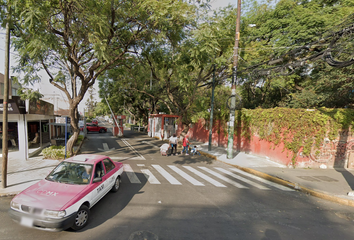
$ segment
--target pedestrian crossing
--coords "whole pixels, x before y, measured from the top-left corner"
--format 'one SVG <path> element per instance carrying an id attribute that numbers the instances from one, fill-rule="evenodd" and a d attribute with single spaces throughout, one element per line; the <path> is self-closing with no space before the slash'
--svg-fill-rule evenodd
<path id="1" fill-rule="evenodd" d="M 132 165 L 128 164 L 123 164 L 124 171 L 130 183 L 135 184 L 140 184 L 145 181 L 152 185 L 167 184 L 176 185 L 191 184 L 199 187 L 212 186 L 224 188 L 229 187 L 235 187 L 241 189 L 249 189 L 254 188 L 262 190 L 271 190 L 275 188 L 285 191 L 294 191 L 294 190 L 270 181 L 242 171 L 236 168 L 231 167 L 229 168 L 214 167 L 196 166 L 184 166 L 168 165 L 165 167 L 155 164 L 148 166 L 141 164 Z"/>

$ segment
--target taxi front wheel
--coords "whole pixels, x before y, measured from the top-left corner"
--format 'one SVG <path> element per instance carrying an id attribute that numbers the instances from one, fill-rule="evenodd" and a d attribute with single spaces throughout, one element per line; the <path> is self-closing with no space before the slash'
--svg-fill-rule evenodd
<path id="1" fill-rule="evenodd" d="M 120 184 L 120 177 L 118 176 L 115 181 L 114 187 L 113 185 L 111 192 L 112 191 L 113 192 L 117 192 L 119 190 Z"/>
<path id="2" fill-rule="evenodd" d="M 78 211 L 76 215 L 75 221 L 72 227 L 70 227 L 74 230 L 79 230 L 86 226 L 88 222 L 90 212 L 89 208 L 85 205 L 82 205 Z"/>

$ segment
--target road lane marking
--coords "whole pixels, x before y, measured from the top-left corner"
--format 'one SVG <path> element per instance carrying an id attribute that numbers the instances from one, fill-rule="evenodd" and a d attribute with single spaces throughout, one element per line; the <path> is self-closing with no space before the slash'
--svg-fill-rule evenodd
<path id="1" fill-rule="evenodd" d="M 235 178 L 246 183 L 248 183 L 248 184 L 263 190 L 270 190 L 270 189 L 264 186 L 249 180 L 249 179 L 244 178 L 244 177 L 237 175 L 227 170 L 223 169 L 224 168 L 215 167 L 215 169 L 216 169 Z"/>
<path id="2" fill-rule="evenodd" d="M 150 170 L 146 169 L 141 169 L 141 171 L 145 176 L 151 185 L 152 184 L 161 184 L 157 179 L 151 172 Z"/>
<path id="3" fill-rule="evenodd" d="M 294 190 L 289 188 L 275 183 L 265 179 L 259 177 L 243 171 L 236 168 L 231 168 L 229 169 L 235 172 L 239 173 L 248 177 L 255 179 L 259 181 L 267 184 L 276 188 L 280 189 L 284 191 L 294 191 Z"/>
<path id="4" fill-rule="evenodd" d="M 125 171 L 131 183 L 141 183 L 139 179 L 138 178 L 129 164 L 123 164 L 124 173 Z"/>
<path id="5" fill-rule="evenodd" d="M 161 148 L 151 143 L 146 141 L 142 141 L 142 143 L 147 144 L 155 148 L 159 148 L 157 149 Z"/>
<path id="6" fill-rule="evenodd" d="M 151 165 L 164 177 L 167 178 L 165 179 L 171 183 L 171 184 L 176 185 L 182 185 L 179 181 L 170 174 L 164 169 L 161 166 L 157 165 L 153 165 L 155 164 Z"/>
<path id="7" fill-rule="evenodd" d="M 235 187 L 248 189 L 249 188 L 232 180 L 228 178 L 227 178 L 220 174 L 216 172 L 205 167 L 197 167 L 201 169 L 202 169 L 207 172 L 213 175 L 218 178 L 219 178 L 228 183 L 235 186 Z"/>
<path id="8" fill-rule="evenodd" d="M 202 178 L 215 186 L 220 187 L 226 187 L 226 186 L 219 182 L 213 179 L 199 171 L 189 166 L 182 166 L 185 168 Z"/>
<path id="9" fill-rule="evenodd" d="M 144 165 L 146 164 L 137 164 L 137 166 L 142 167 L 146 166 Z"/>
<path id="10" fill-rule="evenodd" d="M 134 152 L 137 156 L 142 158 L 142 160 L 146 160 L 139 152 L 132 147 L 126 139 L 121 139 L 123 143 L 127 146 L 128 146 L 129 149 Z M 118 143 L 118 140 L 117 141 Z"/>
<path id="11" fill-rule="evenodd" d="M 115 148 L 109 149 L 108 144 L 106 143 L 102 143 L 103 145 L 103 149 L 99 148 L 97 149 L 100 151 L 108 151 L 115 150 Z"/>
<path id="12" fill-rule="evenodd" d="M 205 185 L 189 175 L 175 166 L 171 165 L 168 165 L 169 169 L 170 168 L 184 178 L 191 183 L 196 186 L 205 186 Z"/>

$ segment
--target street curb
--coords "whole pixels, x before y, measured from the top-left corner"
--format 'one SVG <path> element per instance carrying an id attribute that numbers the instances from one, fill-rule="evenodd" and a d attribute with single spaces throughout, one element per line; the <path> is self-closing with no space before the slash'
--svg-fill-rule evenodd
<path id="1" fill-rule="evenodd" d="M 0 198 L 3 197 L 13 197 L 20 193 L 22 191 L 17 191 L 17 192 L 2 194 L 0 194 Z"/>
<path id="2" fill-rule="evenodd" d="M 286 180 L 276 177 L 270 175 L 253 169 L 249 168 L 242 167 L 234 164 L 231 164 L 219 159 L 215 156 L 208 153 L 203 152 L 199 150 L 202 156 L 203 155 L 216 160 L 237 168 L 243 171 L 254 175 L 262 178 L 276 183 L 290 188 L 322 199 L 334 202 L 340 204 L 352 207 L 354 207 L 354 200 L 347 199 L 331 195 L 312 189 L 302 186 L 296 183 L 290 182 Z"/>

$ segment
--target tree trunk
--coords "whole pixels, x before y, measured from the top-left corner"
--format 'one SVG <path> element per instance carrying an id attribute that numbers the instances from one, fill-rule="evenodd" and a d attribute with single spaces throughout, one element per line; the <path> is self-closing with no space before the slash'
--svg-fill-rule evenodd
<path id="1" fill-rule="evenodd" d="M 183 129 L 181 133 L 179 138 L 181 138 L 178 140 L 182 141 L 183 139 L 187 134 L 189 130 L 189 124 L 187 123 L 182 123 Z"/>
<path id="2" fill-rule="evenodd" d="M 67 146 L 67 150 L 70 154 L 70 156 L 73 156 L 74 152 L 73 151 L 74 144 L 77 140 L 80 133 L 80 131 L 74 131 L 73 134 L 69 140 L 68 139 Z"/>
<path id="3" fill-rule="evenodd" d="M 67 152 L 69 152 L 72 157 L 74 153 L 73 150 L 74 145 L 76 142 L 80 133 L 80 130 L 78 126 L 78 121 L 77 117 L 78 115 L 76 110 L 77 108 L 77 106 L 75 107 L 70 104 L 70 111 L 71 125 L 73 132 L 73 133 L 70 139 L 68 140 L 67 145 Z"/>

